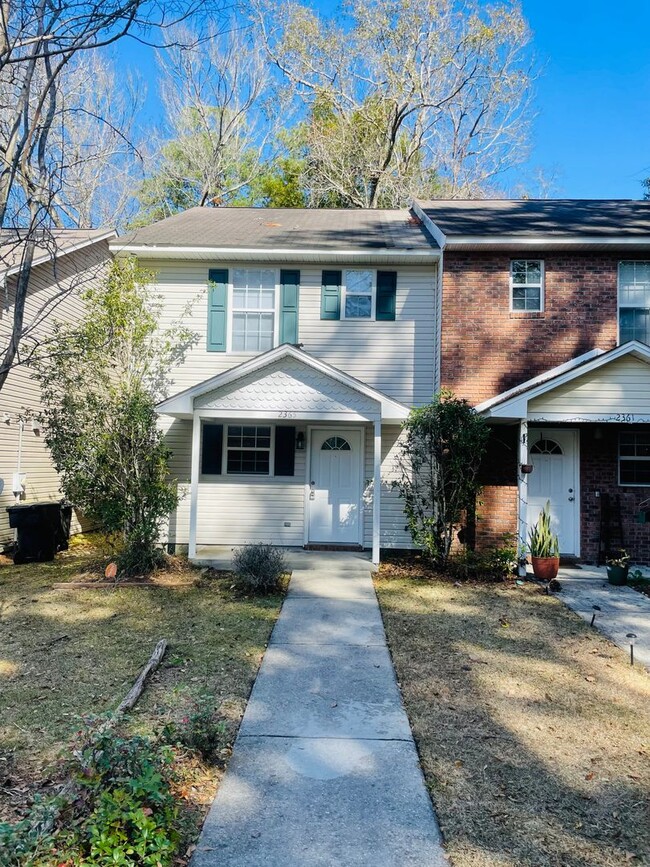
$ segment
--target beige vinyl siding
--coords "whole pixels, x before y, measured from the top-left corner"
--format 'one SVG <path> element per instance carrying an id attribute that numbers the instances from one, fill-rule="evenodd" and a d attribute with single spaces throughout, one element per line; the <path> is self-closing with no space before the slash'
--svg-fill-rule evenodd
<path id="1" fill-rule="evenodd" d="M 406 520 L 404 512 L 404 502 L 399 496 L 398 489 L 392 487 L 393 481 L 397 481 L 400 476 L 396 463 L 399 447 L 400 427 L 398 425 L 382 427 L 382 482 L 381 505 L 381 548 L 412 548 L 413 544 L 409 532 L 405 530 Z"/>
<path id="2" fill-rule="evenodd" d="M 530 402 L 529 413 L 535 416 L 545 413 L 567 413 L 577 417 L 582 413 L 600 413 L 608 415 L 627 414 L 650 415 L 650 365 L 630 356 L 612 362 L 600 369 L 557 388 Z"/>
<path id="3" fill-rule="evenodd" d="M 321 267 L 295 265 L 301 273 L 299 304 L 299 340 L 306 351 L 408 405 L 428 402 L 433 394 L 436 345 L 436 308 L 435 297 L 437 282 L 435 266 L 419 267 L 385 268 L 397 271 L 396 321 L 391 322 L 352 320 L 332 321 L 320 319 Z M 146 262 L 148 268 L 154 271 L 159 288 L 165 300 L 164 326 L 181 321 L 197 333 L 197 341 L 173 376 L 172 394 L 188 388 L 253 357 L 256 353 L 221 353 L 206 351 L 207 309 L 207 280 L 209 267 L 226 267 L 218 262 L 213 264 L 185 261 L 154 261 Z M 230 270 L 238 264 L 228 263 Z"/>
<path id="4" fill-rule="evenodd" d="M 63 257 L 57 261 L 55 269 L 51 263 L 36 266 L 32 274 L 25 315 L 25 324 L 40 321 L 33 333 L 41 338 L 49 333 L 54 320 L 72 322 L 78 318 L 80 306 L 79 291 L 98 283 L 109 259 L 108 244 L 105 240 Z M 12 477 L 17 468 L 20 432 L 17 415 L 37 414 L 40 409 L 40 389 L 27 366 L 17 366 L 10 373 L 0 393 L 0 420 L 6 412 L 11 418 L 9 423 L 0 421 L 0 478 L 4 486 L 0 498 L 0 548 L 13 540 L 13 530 L 10 529 L 6 507 L 16 503 L 12 491 Z M 54 501 L 61 498 L 58 475 L 54 471 L 49 453 L 45 445 L 43 432 L 35 433 L 28 421 L 23 432 L 21 470 L 26 476 L 25 495 L 20 502 Z M 12 324 L 15 278 L 9 278 L 6 294 L 0 300 L 0 346 L 5 346 Z M 73 532 L 78 531 L 80 527 L 78 516 L 74 519 Z M 26 341 L 23 350 L 30 346 Z"/>
<path id="5" fill-rule="evenodd" d="M 209 481 L 201 481 L 199 485 L 197 545 L 235 545 L 256 542 L 269 542 L 289 546 L 302 546 L 304 542 L 306 450 L 296 452 L 295 476 L 292 480 L 261 477 L 246 480 L 225 476 Z M 189 540 L 189 521 L 192 423 L 188 420 L 163 420 L 160 424 L 167 434 L 167 441 L 173 453 L 170 465 L 172 477 L 178 480 L 178 488 L 182 498 L 177 510 L 170 518 L 166 541 L 186 546 Z M 394 463 L 397 438 L 400 430 L 397 425 L 382 428 L 382 495 L 381 510 L 382 532 L 381 547 L 411 548 L 410 536 L 404 530 L 403 504 L 390 484 L 396 476 Z M 372 547 L 372 483 L 366 485 L 363 496 L 363 531 L 364 547 Z M 373 427 L 367 424 L 364 428 L 364 480 L 369 483 L 373 475 Z M 305 432 L 306 428 L 298 423 L 295 430 Z M 290 527 L 283 526 L 288 520 Z"/>

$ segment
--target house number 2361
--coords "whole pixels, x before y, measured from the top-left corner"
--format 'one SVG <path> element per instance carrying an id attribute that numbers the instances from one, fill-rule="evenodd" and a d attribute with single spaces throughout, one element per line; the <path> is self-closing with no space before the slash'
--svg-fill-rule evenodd
<path id="1" fill-rule="evenodd" d="M 295 418 L 296 414 L 295 412 L 287 411 L 283 411 L 279 413 L 278 418 L 283 419 L 290 419 Z"/>

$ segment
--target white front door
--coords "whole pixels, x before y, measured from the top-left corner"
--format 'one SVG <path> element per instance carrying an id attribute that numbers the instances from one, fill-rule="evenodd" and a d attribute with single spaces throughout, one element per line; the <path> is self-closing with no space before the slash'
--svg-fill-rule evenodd
<path id="1" fill-rule="evenodd" d="M 527 521 L 529 529 L 537 522 L 540 512 L 549 500 L 553 530 L 558 534 L 561 554 L 579 555 L 579 512 L 577 431 L 569 429 L 536 429 L 531 427 L 528 432 L 529 458 L 534 470 L 528 477 L 528 496 Z"/>
<path id="2" fill-rule="evenodd" d="M 362 434 L 361 430 L 313 429 L 311 436 L 309 510 L 309 543 L 361 544 L 362 446 Z"/>

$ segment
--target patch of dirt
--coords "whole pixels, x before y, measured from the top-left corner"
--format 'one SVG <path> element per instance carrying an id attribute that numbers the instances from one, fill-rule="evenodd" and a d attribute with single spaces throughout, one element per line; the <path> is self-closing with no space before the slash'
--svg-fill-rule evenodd
<path id="1" fill-rule="evenodd" d="M 640 666 L 631 669 L 624 654 L 559 602 L 534 585 L 511 582 L 495 585 L 461 583 L 430 577 L 423 581 L 404 576 L 405 566 L 385 567 L 375 581 L 392 655 L 428 784 L 453 867 L 615 867 L 650 864 L 650 733 L 646 722 L 650 698 L 650 678 Z"/>

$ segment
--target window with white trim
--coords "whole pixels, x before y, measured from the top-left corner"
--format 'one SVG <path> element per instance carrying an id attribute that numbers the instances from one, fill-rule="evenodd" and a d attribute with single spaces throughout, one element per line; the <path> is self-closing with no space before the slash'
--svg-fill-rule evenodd
<path id="1" fill-rule="evenodd" d="M 529 312 L 541 312 L 543 308 L 544 284 L 544 269 L 542 260 L 517 259 L 511 261 L 511 273 L 510 277 L 511 295 L 511 307 L 512 311 Z"/>
<path id="2" fill-rule="evenodd" d="M 240 425 L 228 425 L 227 430 L 226 453 L 226 474 L 242 474 L 269 475 L 271 463 L 271 426 Z"/>
<path id="3" fill-rule="evenodd" d="M 364 270 L 350 269 L 344 271 L 343 288 L 344 295 L 343 300 L 343 319 L 372 319 L 374 315 L 374 304 L 375 270 Z"/>
<path id="4" fill-rule="evenodd" d="M 233 351 L 265 351 L 273 348 L 275 327 L 276 291 L 276 269 L 235 268 L 233 272 L 232 307 L 232 335 L 231 342 Z"/>
<path id="5" fill-rule="evenodd" d="M 646 431 L 622 431 L 619 435 L 619 484 L 624 485 L 650 486 L 650 430 Z"/>
<path id="6" fill-rule="evenodd" d="M 618 276 L 619 288 L 619 342 L 624 343 L 634 339 L 650 345 L 650 262 L 644 261 L 619 262 Z"/>

